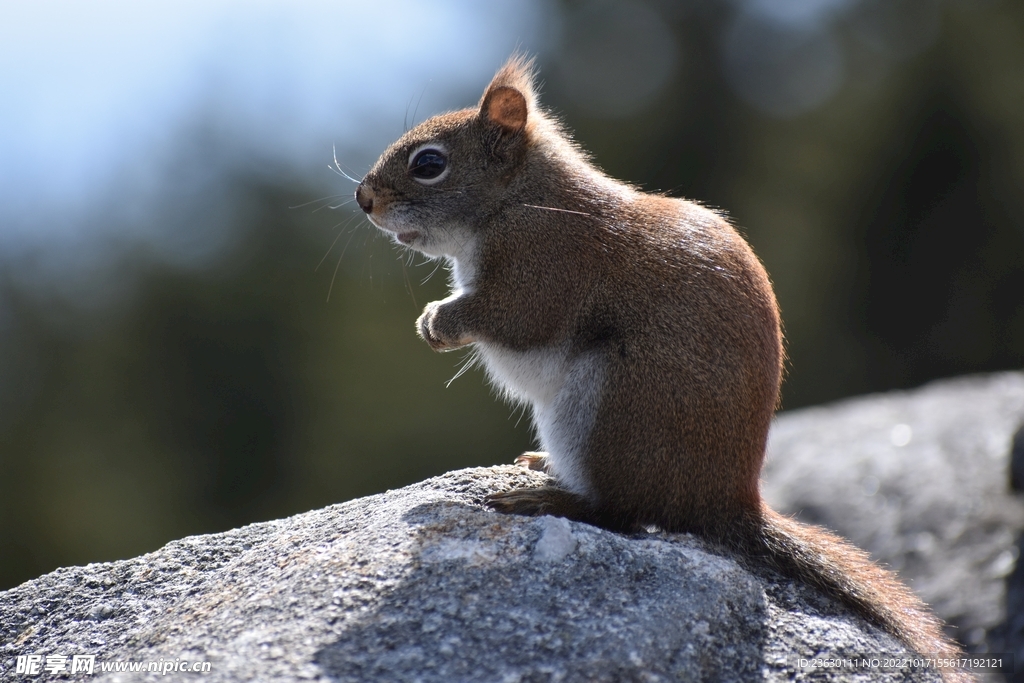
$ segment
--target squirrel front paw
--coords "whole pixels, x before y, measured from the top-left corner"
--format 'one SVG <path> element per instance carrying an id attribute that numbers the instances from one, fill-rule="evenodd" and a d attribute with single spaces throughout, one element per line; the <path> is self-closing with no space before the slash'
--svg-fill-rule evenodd
<path id="1" fill-rule="evenodd" d="M 442 312 L 443 302 L 435 301 L 428 304 L 421 315 L 417 320 L 417 332 L 430 346 L 434 351 L 448 351 L 457 349 L 472 343 L 474 340 L 465 335 L 456 337 L 445 331 L 444 326 L 444 316 Z"/>

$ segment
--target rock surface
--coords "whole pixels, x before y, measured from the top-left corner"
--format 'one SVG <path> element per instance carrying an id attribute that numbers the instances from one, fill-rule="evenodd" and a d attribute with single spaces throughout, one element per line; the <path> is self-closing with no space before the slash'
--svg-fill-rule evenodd
<path id="1" fill-rule="evenodd" d="M 75 680 L 461 681 L 786 680 L 812 678 L 812 671 L 798 667 L 799 658 L 904 652 L 895 641 L 812 590 L 770 575 L 753 575 L 693 537 L 655 533 L 628 537 L 560 519 L 508 517 L 489 512 L 479 503 L 487 492 L 544 482 L 544 475 L 508 466 L 455 472 L 416 485 L 285 519 L 207 536 L 187 538 L 132 560 L 61 569 L 0 594 L 0 679 L 44 680 L 62 675 L 17 676 L 16 656 L 96 654 L 96 675 Z M 1024 507 L 1007 486 L 1012 435 L 1024 414 L 1024 375 L 1005 374 L 939 383 L 914 392 L 885 394 L 782 415 L 774 430 L 765 492 L 778 505 L 832 527 L 896 567 L 962 633 L 982 631 L 976 649 L 1012 636 L 1016 560 Z M 210 661 L 206 675 L 99 673 L 103 662 Z M 832 680 L 934 680 L 934 676 L 848 674 Z"/>
<path id="2" fill-rule="evenodd" d="M 508 466 L 455 472 L 413 486 L 277 521 L 174 542 L 160 550 L 131 560 L 58 570 L 0 595 L 0 654 L 5 680 L 14 670 L 17 654 L 95 654 L 97 664 L 122 660 L 140 662 L 182 660 L 212 662 L 202 680 L 475 681 L 710 681 L 789 680 L 799 672 L 797 657 L 904 652 L 894 640 L 809 590 L 772 577 L 755 577 L 690 536 L 657 534 L 628 537 L 560 519 L 500 516 L 478 504 L 489 491 L 543 481 L 545 476 Z M 167 680 L 158 674 L 97 674 L 92 680 Z M 197 679 L 197 674 L 171 674 L 171 679 Z"/>
<path id="3" fill-rule="evenodd" d="M 1013 452 L 1019 453 L 1017 467 L 1024 471 L 1024 448 L 1014 448 L 1014 437 L 1024 422 L 1024 373 L 1003 373 L 942 380 L 912 391 L 879 394 L 782 414 L 773 429 L 762 491 L 772 506 L 806 521 L 833 529 L 897 572 L 952 627 L 950 633 L 974 652 L 1014 652 L 1021 672 L 1014 680 L 1024 680 L 1024 567 L 1018 564 L 1024 527 L 1024 496 L 1011 488 Z"/>

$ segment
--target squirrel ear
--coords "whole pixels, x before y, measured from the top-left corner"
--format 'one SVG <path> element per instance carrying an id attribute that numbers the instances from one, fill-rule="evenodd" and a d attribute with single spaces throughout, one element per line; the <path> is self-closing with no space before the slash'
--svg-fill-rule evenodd
<path id="1" fill-rule="evenodd" d="M 485 92 L 480 102 L 480 116 L 484 121 L 498 125 L 505 133 L 519 133 L 527 129 L 531 112 L 536 113 L 536 98 L 534 84 L 534 62 L 521 53 L 516 53 L 511 56 L 495 75 Z"/>
<path id="2" fill-rule="evenodd" d="M 481 105 L 481 116 L 486 120 L 499 126 L 509 133 L 518 133 L 525 129 L 528 115 L 528 107 L 526 97 L 518 90 L 510 86 L 503 85 L 489 88 Z"/>

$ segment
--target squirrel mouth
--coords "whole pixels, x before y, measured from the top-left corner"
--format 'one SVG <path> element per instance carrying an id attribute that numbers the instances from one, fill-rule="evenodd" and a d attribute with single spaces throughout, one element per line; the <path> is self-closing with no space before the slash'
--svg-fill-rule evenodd
<path id="1" fill-rule="evenodd" d="M 407 245 L 411 243 L 420 237 L 420 232 L 415 230 L 411 231 L 396 234 L 396 238 L 403 244 Z"/>

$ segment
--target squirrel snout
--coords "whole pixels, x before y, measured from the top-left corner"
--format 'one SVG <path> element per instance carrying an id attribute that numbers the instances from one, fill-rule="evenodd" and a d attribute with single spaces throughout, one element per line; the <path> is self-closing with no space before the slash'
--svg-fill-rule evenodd
<path id="1" fill-rule="evenodd" d="M 374 193 L 372 189 L 364 183 L 360 183 L 356 190 L 355 195 L 357 203 L 364 212 L 369 214 L 373 211 L 374 201 Z"/>

